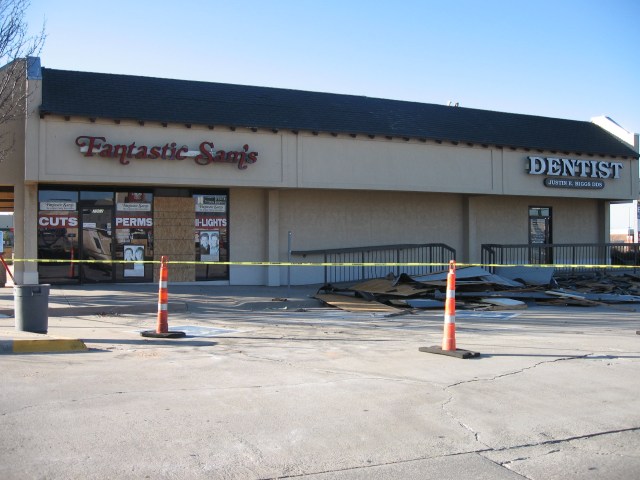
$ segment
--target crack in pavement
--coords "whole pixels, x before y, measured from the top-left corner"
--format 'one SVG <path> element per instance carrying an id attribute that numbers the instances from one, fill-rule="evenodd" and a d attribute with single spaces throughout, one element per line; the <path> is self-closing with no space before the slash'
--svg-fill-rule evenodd
<path id="1" fill-rule="evenodd" d="M 523 457 L 503 462 L 498 462 L 489 458 L 484 454 L 492 452 L 501 452 L 523 448 L 550 445 L 555 445 L 572 441 L 592 438 L 605 435 L 636 431 L 640 431 L 640 427 L 631 427 L 631 428 L 592 433 L 584 435 L 544 441 L 542 442 L 505 447 L 496 449 L 490 447 L 488 448 L 468 451 L 464 451 L 441 455 L 417 457 L 389 462 L 384 462 L 331 470 L 326 470 L 289 475 L 285 475 L 273 477 L 262 477 L 258 480 L 271 480 L 291 478 L 301 478 L 313 475 L 329 474 L 379 467 L 389 466 L 442 458 L 446 458 L 467 455 L 476 454 L 496 465 L 509 471 L 525 479 L 530 480 L 530 478 L 509 468 L 509 464 L 515 462 L 529 459 L 531 457 Z M 557 453 L 559 449 L 548 451 L 546 454 Z"/>
<path id="2" fill-rule="evenodd" d="M 560 439 L 550 440 L 535 443 L 525 444 L 476 452 L 483 457 L 507 469 L 512 472 L 529 479 L 521 473 L 516 471 L 512 468 L 517 462 L 521 462 L 529 460 L 534 457 L 530 456 L 519 457 L 502 462 L 495 461 L 485 455 L 486 453 L 509 452 L 507 451 L 528 448 L 533 448 L 548 445 L 557 445 L 582 440 L 586 440 L 597 437 L 607 435 L 613 435 L 621 433 L 640 431 L 640 427 L 629 427 L 631 428 L 613 430 L 594 433 Z M 542 457 L 556 453 L 562 452 L 560 448 L 550 450 L 539 455 L 537 457 Z M 590 452 L 596 455 L 610 456 L 612 455 L 616 456 L 627 457 L 613 452 L 602 453 L 598 452 Z"/>
<path id="3" fill-rule="evenodd" d="M 447 409 L 448 404 L 454 400 L 454 394 L 450 393 L 449 398 L 441 404 L 442 412 L 463 428 L 474 435 L 475 441 L 487 448 L 477 451 L 478 455 L 484 452 L 497 452 L 506 451 L 514 449 L 532 447 L 562 443 L 580 439 L 586 439 L 601 435 L 612 434 L 628 431 L 633 431 L 638 428 L 634 428 L 597 433 L 557 440 L 551 440 L 529 444 L 507 447 L 496 449 L 480 440 L 480 432 L 475 431 L 472 427 L 466 424 Z M 446 386 L 442 390 L 447 391 L 455 387 L 466 384 L 481 382 L 490 382 L 498 379 L 520 374 L 526 371 L 534 369 L 542 365 L 572 360 L 580 360 L 587 359 L 596 353 L 591 353 L 568 357 L 562 357 L 551 360 L 540 361 L 530 366 L 488 378 L 478 378 L 457 382 Z M 529 458 L 520 458 L 500 463 L 482 455 L 483 457 L 499 466 L 519 475 L 526 479 L 527 477 L 511 469 L 510 464 L 519 460 L 526 460 Z M 617 358 L 607 354 L 607 358 Z M 551 453 L 558 450 L 556 450 L 547 453 Z"/>
<path id="4" fill-rule="evenodd" d="M 525 475 L 510 468 L 509 464 L 512 462 L 498 462 L 490 458 L 485 455 L 482 454 L 485 452 L 478 452 L 478 455 L 490 462 L 503 469 L 505 469 L 512 473 L 521 477 L 527 480 L 532 480 L 531 478 Z M 526 458 L 521 459 L 526 461 Z"/>
<path id="5" fill-rule="evenodd" d="M 275 477 L 262 477 L 257 480 L 274 480 L 292 478 L 301 478 L 313 475 L 317 475 L 337 473 L 351 471 L 388 466 L 399 465 L 428 460 L 453 457 L 471 454 L 476 454 L 480 451 L 466 451 L 464 452 L 456 452 L 456 453 L 440 455 L 419 457 L 388 462 L 372 463 L 365 465 L 349 467 L 346 467 L 338 469 L 325 470 L 289 475 L 279 475 Z"/>
<path id="6" fill-rule="evenodd" d="M 595 354 L 594 352 L 582 355 L 572 356 L 566 356 L 554 359 L 555 360 L 546 360 L 538 362 L 530 366 L 502 374 L 487 378 L 477 378 L 462 381 L 448 385 L 444 389 L 444 390 L 464 384 L 487 381 L 493 381 L 500 378 L 516 375 L 538 367 L 545 364 L 555 363 L 563 361 L 586 359 Z M 606 355 L 607 357 L 613 359 L 618 357 Z"/>
<path id="7" fill-rule="evenodd" d="M 502 462 L 496 461 L 483 454 L 491 452 L 504 452 L 517 449 L 560 444 L 577 440 L 582 440 L 600 436 L 640 430 L 640 426 L 623 429 L 600 432 L 565 438 L 499 448 L 495 448 L 481 441 L 479 433 L 447 410 L 447 405 L 454 400 L 454 394 L 450 393 L 449 398 L 440 405 L 444 414 L 473 435 L 475 440 L 482 448 L 470 451 L 458 452 L 451 454 L 428 457 L 421 457 L 377 464 L 371 464 L 334 470 L 321 471 L 274 477 L 272 478 L 300 478 L 312 475 L 336 473 L 353 470 L 393 465 L 432 459 L 471 454 L 478 454 L 488 461 L 526 480 L 532 480 L 525 475 L 512 469 L 511 465 L 517 461 L 525 461 L 530 457 L 524 457 Z M 573 360 L 582 360 L 591 358 L 595 353 L 591 352 L 583 355 L 561 357 L 551 360 L 544 360 L 523 368 L 488 378 L 477 378 L 454 383 L 443 387 L 442 391 L 446 391 L 458 386 L 470 383 L 489 381 L 516 375 L 536 368 L 542 365 Z M 425 383 L 414 379 L 387 377 L 389 376 L 365 376 L 356 372 L 340 371 L 313 368 L 312 370 L 327 373 L 352 376 L 364 379 L 409 382 L 419 384 Z M 249 359 L 282 363 L 295 368 L 306 367 L 298 364 L 279 359 L 267 358 L 248 354 L 242 351 L 235 351 Z M 552 449 L 548 454 L 560 451 L 559 449 Z M 617 356 L 607 355 L 606 358 L 615 359 Z M 272 480 L 270 477 L 262 480 Z"/>
<path id="8" fill-rule="evenodd" d="M 488 450 L 493 450 L 493 448 L 479 439 L 479 432 L 474 431 L 469 425 L 467 425 L 450 412 L 446 408 L 449 403 L 453 401 L 454 395 L 450 394 L 449 398 L 441 404 L 441 409 L 445 415 L 459 425 L 464 429 L 473 434 L 476 442 L 484 446 Z M 442 390 L 445 390 L 450 387 L 446 387 Z"/>
<path id="9" fill-rule="evenodd" d="M 538 442 L 507 447 L 497 448 L 491 448 L 490 450 L 494 452 L 502 452 L 520 448 L 524 448 L 551 445 L 555 445 L 568 442 L 593 438 L 606 435 L 611 435 L 620 433 L 640 431 L 640 426 L 632 427 L 621 429 L 611 430 L 575 436 Z"/>
<path id="10" fill-rule="evenodd" d="M 480 382 L 490 382 L 497 379 L 520 374 L 528 370 L 534 369 L 541 365 L 563 361 L 587 358 L 595 353 L 591 353 L 583 355 L 568 357 L 562 357 L 552 360 L 546 360 L 538 362 L 533 365 L 513 371 L 487 378 L 476 378 L 469 380 L 465 380 L 448 385 L 443 388 L 443 391 L 447 391 L 452 388 L 462 385 Z M 454 400 L 454 394 L 450 393 L 449 398 L 442 403 L 441 406 L 443 413 L 467 431 L 474 435 L 475 441 L 487 448 L 493 450 L 493 448 L 480 440 L 480 433 L 475 431 L 472 427 L 466 424 L 447 409 L 447 405 Z"/>

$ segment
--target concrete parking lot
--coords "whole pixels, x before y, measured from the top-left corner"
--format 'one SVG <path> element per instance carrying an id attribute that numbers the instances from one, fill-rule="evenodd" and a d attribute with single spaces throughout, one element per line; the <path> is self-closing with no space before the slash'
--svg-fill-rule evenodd
<path id="1" fill-rule="evenodd" d="M 154 286 L 53 289 L 49 322 L 49 336 L 82 339 L 89 349 L 82 353 L 10 354 L 0 356 L 0 479 L 48 478 L 392 479 L 625 479 L 640 478 L 640 342 L 638 313 L 607 307 L 546 307 L 531 305 L 525 311 L 456 311 L 456 335 L 458 347 L 481 352 L 480 358 L 464 360 L 419 352 L 418 348 L 441 343 L 443 312 L 427 310 L 394 317 L 348 312 L 321 306 L 311 298 L 312 288 L 218 287 L 214 286 L 170 287 L 170 328 L 187 332 L 184 339 L 148 339 L 138 333 L 155 326 Z M 13 335 L 14 318 L 7 312 L 11 302 L 10 288 L 0 289 L 0 337 Z"/>

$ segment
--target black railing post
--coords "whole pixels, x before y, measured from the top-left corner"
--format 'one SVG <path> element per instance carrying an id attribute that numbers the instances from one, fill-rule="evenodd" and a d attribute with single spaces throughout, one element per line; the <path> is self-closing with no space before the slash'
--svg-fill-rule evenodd
<path id="1" fill-rule="evenodd" d="M 325 285 L 329 283 L 328 278 L 328 268 L 326 264 L 327 262 L 328 256 L 325 252 L 323 259 L 324 257 L 324 264 L 325 262 L 324 271 L 324 281 Z"/>

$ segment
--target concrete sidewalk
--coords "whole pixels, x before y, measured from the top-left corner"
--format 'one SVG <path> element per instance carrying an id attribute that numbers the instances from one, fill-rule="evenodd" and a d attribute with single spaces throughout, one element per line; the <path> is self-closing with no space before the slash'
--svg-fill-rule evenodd
<path id="1" fill-rule="evenodd" d="M 51 286 L 49 297 L 49 316 L 62 316 L 109 313 L 142 312 L 157 312 L 158 292 L 158 284 L 121 284 L 69 286 Z M 250 309 L 272 308 L 278 303 L 302 306 L 312 304 L 319 307 L 320 303 L 312 298 L 320 286 L 267 287 L 263 286 L 223 286 L 204 283 L 182 284 L 169 284 L 169 303 L 177 311 L 187 309 L 189 305 L 206 305 L 214 303 L 221 307 L 238 307 Z M 0 314 L 13 315 L 13 287 L 0 288 Z"/>
<path id="2" fill-rule="evenodd" d="M 14 311 L 14 294 L 13 287 L 0 288 L 0 353 L 29 353 L 87 351 L 82 339 L 85 333 L 82 328 L 75 326 L 69 318 L 87 316 L 112 316 L 138 314 L 148 319 L 148 329 L 155 329 L 155 317 L 158 307 L 158 284 L 111 284 L 107 285 L 51 286 L 48 300 L 48 334 L 39 334 L 15 330 Z M 312 298 L 319 287 L 223 286 L 199 283 L 169 285 L 169 302 L 168 307 L 170 314 L 193 312 L 247 310 L 286 310 L 322 306 L 321 302 Z"/>
<path id="3" fill-rule="evenodd" d="M 169 285 L 169 302 L 183 304 L 183 311 L 169 311 L 169 329 L 190 329 L 187 338 L 171 340 L 141 338 L 139 331 L 155 326 L 156 285 L 54 288 L 51 303 L 64 309 L 49 318 L 49 335 L 81 339 L 88 347 L 87 353 L 4 355 L 0 376 L 0 478 L 130 478 L 259 479 L 298 478 L 310 480 L 461 479 L 536 479 L 563 480 L 640 478 L 640 342 L 638 313 L 599 307 L 553 307 L 532 305 L 521 311 L 456 311 L 458 347 L 480 352 L 480 358 L 465 360 L 419 352 L 420 347 L 438 344 L 442 340 L 443 311 L 435 310 L 390 317 L 366 312 L 352 313 L 320 306 L 310 298 L 316 288 L 225 287 Z M 13 317 L 0 318 L 0 329 L 11 330 Z M 11 288 L 2 291 L 3 305 L 11 304 Z M 130 307 L 127 313 L 107 313 L 114 307 Z"/>

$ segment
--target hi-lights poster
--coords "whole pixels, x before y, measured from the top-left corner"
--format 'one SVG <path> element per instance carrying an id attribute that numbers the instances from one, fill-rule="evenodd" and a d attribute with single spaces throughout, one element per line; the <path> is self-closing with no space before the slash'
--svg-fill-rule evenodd
<path id="1" fill-rule="evenodd" d="M 219 261 L 219 231 L 199 231 L 200 249 L 200 261 Z"/>

